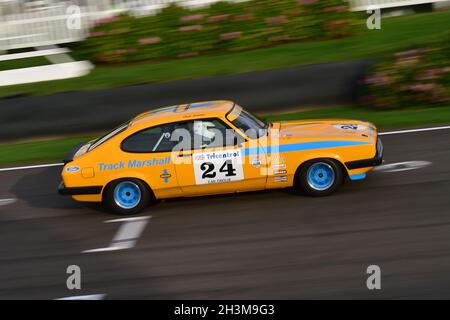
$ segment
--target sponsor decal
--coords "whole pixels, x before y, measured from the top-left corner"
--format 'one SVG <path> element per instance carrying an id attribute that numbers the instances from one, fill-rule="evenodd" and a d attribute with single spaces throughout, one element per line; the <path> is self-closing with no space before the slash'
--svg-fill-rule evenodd
<path id="1" fill-rule="evenodd" d="M 288 177 L 286 176 L 278 176 L 274 178 L 274 182 L 284 182 L 288 181 Z"/>
<path id="2" fill-rule="evenodd" d="M 138 168 L 143 167 L 160 166 L 165 165 L 170 163 L 170 156 L 168 156 L 164 158 L 154 158 L 147 160 L 129 160 L 128 163 L 128 168 Z"/>
<path id="3" fill-rule="evenodd" d="M 69 166 L 71 167 L 67 167 L 66 170 L 68 172 L 72 173 L 80 171 L 80 167 L 76 166 Z"/>
<path id="4" fill-rule="evenodd" d="M 339 129 L 346 130 L 367 130 L 368 128 L 368 127 L 364 125 L 352 124 L 338 124 L 334 125 L 334 127 Z"/>
<path id="5" fill-rule="evenodd" d="M 252 166 L 256 168 L 260 168 L 261 166 L 261 160 L 258 158 L 253 158 L 251 161 Z"/>
<path id="6" fill-rule="evenodd" d="M 168 183 L 169 181 L 169 177 L 170 179 L 172 175 L 169 173 L 167 169 L 164 169 L 162 174 L 159 176 L 165 181 L 163 182 Z"/>
<path id="7" fill-rule="evenodd" d="M 170 156 L 163 158 L 155 158 L 144 160 L 136 160 L 122 161 L 114 163 L 98 163 L 98 167 L 100 172 L 118 170 L 127 168 L 131 169 L 138 168 L 143 168 L 155 166 L 161 166 L 169 164 L 171 160 Z"/>
<path id="8" fill-rule="evenodd" d="M 198 161 L 203 161 L 205 158 L 204 154 L 196 154 L 195 156 L 195 160 Z"/>
<path id="9" fill-rule="evenodd" d="M 196 183 L 197 185 L 208 184 L 226 183 L 229 182 L 242 180 L 244 179 L 244 175 L 242 163 L 242 152 L 238 148 L 237 150 L 227 151 L 221 151 L 202 153 L 203 157 L 195 156 L 193 165 Z"/>

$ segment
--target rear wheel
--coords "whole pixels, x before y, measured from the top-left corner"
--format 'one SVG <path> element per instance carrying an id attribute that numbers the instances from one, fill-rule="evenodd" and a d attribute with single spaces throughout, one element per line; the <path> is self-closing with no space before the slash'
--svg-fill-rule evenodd
<path id="1" fill-rule="evenodd" d="M 343 182 L 343 178 L 344 174 L 341 165 L 334 160 L 330 159 L 317 159 L 309 161 L 302 165 L 297 174 L 297 188 L 298 188 L 305 193 L 312 196 L 326 196 L 336 191 Z"/>
<path id="2" fill-rule="evenodd" d="M 135 179 L 124 179 L 115 181 L 110 184 L 105 191 L 104 198 L 104 204 L 114 212 L 123 215 L 129 215 L 138 213 L 144 209 L 149 204 L 151 196 L 148 186 L 142 181 Z"/>

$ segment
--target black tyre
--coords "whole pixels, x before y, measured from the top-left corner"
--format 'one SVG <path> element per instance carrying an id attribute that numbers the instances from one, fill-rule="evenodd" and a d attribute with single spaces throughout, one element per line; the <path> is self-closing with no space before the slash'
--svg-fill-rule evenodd
<path id="1" fill-rule="evenodd" d="M 128 215 L 137 214 L 147 207 L 152 197 L 149 187 L 143 182 L 137 179 L 120 179 L 109 184 L 104 192 L 103 202 L 105 206 L 117 214 Z"/>
<path id="2" fill-rule="evenodd" d="M 337 161 L 330 159 L 314 159 L 316 160 L 311 160 L 303 164 L 297 173 L 296 182 L 296 187 L 304 193 L 311 196 L 326 196 L 336 191 L 343 182 L 344 174 L 342 167 Z"/>

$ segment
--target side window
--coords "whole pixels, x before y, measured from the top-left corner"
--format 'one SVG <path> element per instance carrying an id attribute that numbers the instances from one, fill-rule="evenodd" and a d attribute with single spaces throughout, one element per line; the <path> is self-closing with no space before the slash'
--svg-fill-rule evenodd
<path id="1" fill-rule="evenodd" d="M 233 146 L 243 142 L 243 138 L 239 135 L 233 130 L 227 126 L 221 121 L 217 119 L 205 119 L 203 120 L 195 120 L 189 123 L 189 127 L 190 126 L 189 130 L 192 134 L 192 141 L 194 149 L 215 148 L 227 146 Z"/>
<path id="2" fill-rule="evenodd" d="M 143 153 L 166 152 L 185 150 L 211 148 L 229 146 L 234 146 L 246 140 L 218 119 L 206 119 L 204 120 L 197 120 L 170 124 L 149 128 L 134 134 L 126 138 L 122 143 L 122 151 L 133 153 Z"/>
<path id="3" fill-rule="evenodd" d="M 168 152 L 172 151 L 172 148 L 176 145 L 176 141 L 171 141 L 172 132 L 174 129 L 175 125 L 169 124 L 161 126 L 152 127 L 134 134 L 125 139 L 122 143 L 122 149 L 127 152 L 136 153 L 145 153 L 164 152 Z"/>

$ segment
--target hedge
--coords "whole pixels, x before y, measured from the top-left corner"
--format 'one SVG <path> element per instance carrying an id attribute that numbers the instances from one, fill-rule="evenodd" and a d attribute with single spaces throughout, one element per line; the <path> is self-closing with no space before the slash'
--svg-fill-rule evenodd
<path id="1" fill-rule="evenodd" d="M 366 91 L 363 102 L 379 109 L 386 109 L 409 108 L 419 106 L 432 106 L 447 105 L 450 101 L 450 35 L 449 33 L 448 40 L 439 45 L 414 49 L 397 53 L 388 62 L 384 62 L 376 66 L 371 74 L 365 79 Z"/>
<path id="2" fill-rule="evenodd" d="M 87 40 L 80 43 L 75 49 L 83 57 L 97 63 L 116 63 L 172 59 L 208 54 L 247 50 L 289 42 L 311 40 L 320 40 L 345 37 L 354 33 L 355 15 L 348 10 L 348 4 L 342 0 L 255 0 L 243 2 L 218 2 L 207 8 L 192 10 L 174 5 L 165 8 L 158 15 L 143 17 L 136 17 L 125 15 L 99 20 L 92 29 Z"/>

